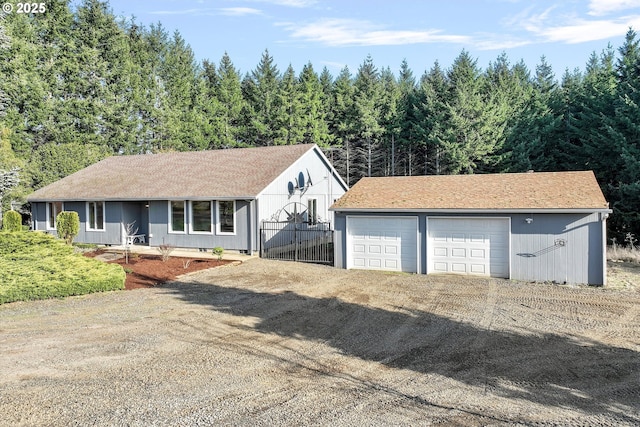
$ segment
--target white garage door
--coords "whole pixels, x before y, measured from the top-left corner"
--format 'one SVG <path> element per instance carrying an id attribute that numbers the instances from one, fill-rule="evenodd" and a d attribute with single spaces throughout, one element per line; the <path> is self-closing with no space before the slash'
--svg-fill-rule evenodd
<path id="1" fill-rule="evenodd" d="M 417 217 L 347 217 L 347 268 L 364 269 L 375 269 L 393 271 L 417 272 L 418 245 L 418 222 Z"/>
<path id="2" fill-rule="evenodd" d="M 501 218 L 427 218 L 427 253 L 428 273 L 451 273 L 509 278 L 509 220 Z"/>

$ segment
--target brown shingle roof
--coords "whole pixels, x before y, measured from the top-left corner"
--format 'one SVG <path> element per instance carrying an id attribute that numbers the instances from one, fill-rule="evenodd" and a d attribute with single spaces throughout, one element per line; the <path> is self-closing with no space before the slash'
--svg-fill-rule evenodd
<path id="1" fill-rule="evenodd" d="M 549 172 L 502 174 L 418 176 L 404 177 L 363 178 L 332 206 L 331 210 L 372 210 L 451 209 L 471 210 L 570 209 L 607 209 L 608 205 L 592 171 L 578 172 Z"/>
<path id="2" fill-rule="evenodd" d="M 165 199 L 232 198 L 255 197 L 269 184 L 305 153 L 313 148 L 312 143 L 298 145 L 229 149 L 221 150 L 121 156 L 110 157 L 38 190 L 28 197 L 28 201 L 61 200 L 134 200 Z"/>

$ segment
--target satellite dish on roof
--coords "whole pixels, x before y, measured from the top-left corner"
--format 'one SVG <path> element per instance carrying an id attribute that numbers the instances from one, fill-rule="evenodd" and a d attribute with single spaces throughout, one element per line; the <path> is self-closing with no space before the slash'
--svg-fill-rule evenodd
<path id="1" fill-rule="evenodd" d="M 301 189 L 305 189 L 305 177 L 303 173 L 304 172 L 299 172 L 298 179 L 297 177 L 298 187 Z"/>
<path id="2" fill-rule="evenodd" d="M 294 182 L 289 181 L 288 184 L 288 189 L 289 195 L 293 195 L 295 191 L 295 187 L 293 183 Z"/>

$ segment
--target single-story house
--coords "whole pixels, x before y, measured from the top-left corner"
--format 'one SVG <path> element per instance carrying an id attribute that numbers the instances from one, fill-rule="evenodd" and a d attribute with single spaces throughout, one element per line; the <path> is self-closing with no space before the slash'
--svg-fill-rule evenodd
<path id="1" fill-rule="evenodd" d="M 334 258 L 337 267 L 359 269 L 377 269 L 429 274 L 447 273 L 496 277 L 527 281 L 549 281 L 567 283 L 603 285 L 606 280 L 606 220 L 611 212 L 593 173 L 589 171 L 558 172 L 363 178 L 329 209 L 335 213 Z"/>
<path id="2" fill-rule="evenodd" d="M 250 253 L 258 250 L 261 220 L 289 220 L 292 213 L 309 224 L 332 220 L 328 207 L 346 192 L 347 186 L 319 148 L 312 144 L 153 154 L 112 156 L 34 192 L 26 198 L 31 204 L 34 229 L 55 233 L 55 217 L 61 211 L 77 211 L 81 224 L 77 242 L 118 245 L 133 241 L 151 246 L 170 245 L 177 247 L 207 249 L 216 247 Z"/>

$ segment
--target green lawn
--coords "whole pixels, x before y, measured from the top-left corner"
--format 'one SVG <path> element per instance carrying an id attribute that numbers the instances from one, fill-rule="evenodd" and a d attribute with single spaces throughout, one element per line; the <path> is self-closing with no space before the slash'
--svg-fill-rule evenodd
<path id="1" fill-rule="evenodd" d="M 119 265 L 109 264 L 86 257 L 74 252 L 73 247 L 67 245 L 62 241 L 50 235 L 38 232 L 0 232 L 0 304 L 16 301 L 55 298 L 105 291 L 124 289 L 125 273 Z"/>

